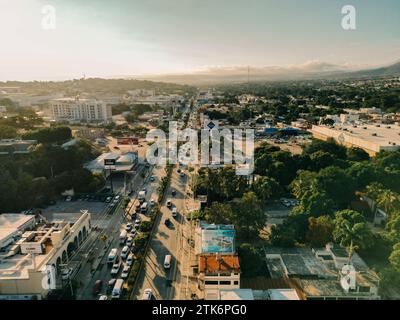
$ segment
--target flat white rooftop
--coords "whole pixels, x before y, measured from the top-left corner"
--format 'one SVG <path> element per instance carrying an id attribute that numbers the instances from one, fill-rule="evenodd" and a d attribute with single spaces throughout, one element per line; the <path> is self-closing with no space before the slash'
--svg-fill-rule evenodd
<path id="1" fill-rule="evenodd" d="M 271 300 L 300 300 L 300 299 L 295 289 L 270 289 L 269 291 L 269 295 Z"/>
<path id="2" fill-rule="evenodd" d="M 323 126 L 313 126 L 311 130 L 312 133 L 322 135 L 327 137 L 331 137 L 343 143 L 348 143 L 377 152 L 381 150 L 395 150 L 400 148 L 400 126 L 395 124 L 391 125 L 379 124 L 361 124 L 357 125 L 345 124 L 337 125 L 333 127 Z"/>
<path id="3" fill-rule="evenodd" d="M 251 289 L 234 289 L 232 290 L 220 290 L 220 300 L 254 300 L 254 298 L 253 293 Z"/>

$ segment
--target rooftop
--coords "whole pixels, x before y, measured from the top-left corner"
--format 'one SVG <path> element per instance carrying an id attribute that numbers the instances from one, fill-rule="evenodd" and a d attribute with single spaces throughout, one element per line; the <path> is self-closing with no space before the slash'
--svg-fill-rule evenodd
<path id="1" fill-rule="evenodd" d="M 237 273 L 241 271 L 240 270 L 239 260 L 237 255 L 199 255 L 198 260 L 198 267 L 199 273 L 211 274 L 233 272 Z"/>

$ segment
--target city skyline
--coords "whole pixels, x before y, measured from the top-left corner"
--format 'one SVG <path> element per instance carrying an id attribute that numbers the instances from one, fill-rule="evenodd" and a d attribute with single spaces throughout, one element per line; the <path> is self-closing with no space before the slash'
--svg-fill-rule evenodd
<path id="1" fill-rule="evenodd" d="M 86 1 L 83 5 L 80 1 L 48 0 L 20 1 L 0 0 L 3 8 L 8 8 L 0 13 L 0 26 L 4 43 L 9 43 L 2 48 L 0 67 L 0 80 L 61 80 L 83 77 L 113 77 L 121 75 L 145 75 L 187 73 L 244 66 L 260 67 L 273 66 L 298 69 L 310 66 L 314 67 L 332 65 L 351 70 L 385 65 L 398 61 L 400 54 L 400 37 L 397 32 L 400 28 L 398 16 L 400 3 L 391 0 L 368 2 L 356 0 L 351 3 L 356 9 L 357 30 L 344 30 L 341 25 L 342 17 L 341 8 L 349 3 L 342 1 L 325 1 L 305 0 L 300 5 L 289 1 L 229 1 L 229 7 L 226 1 L 187 1 L 175 0 L 166 2 L 161 0 L 143 1 Z M 53 6 L 56 11 L 56 29 L 43 30 L 42 22 L 44 15 L 41 10 L 47 5 Z"/>

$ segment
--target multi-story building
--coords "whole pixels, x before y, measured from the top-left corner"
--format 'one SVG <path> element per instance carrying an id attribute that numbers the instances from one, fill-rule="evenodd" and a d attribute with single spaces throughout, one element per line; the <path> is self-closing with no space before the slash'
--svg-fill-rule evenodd
<path id="1" fill-rule="evenodd" d="M 111 106 L 106 104 L 102 101 L 94 99 L 84 99 L 78 97 L 74 98 L 63 98 L 52 100 L 51 103 L 53 118 L 56 121 L 64 121 L 80 123 L 80 122 L 103 123 L 108 123 L 112 121 L 112 115 Z"/>
<path id="2" fill-rule="evenodd" d="M 235 254 L 222 255 L 224 254 L 203 254 L 198 256 L 198 283 L 200 290 L 204 291 L 205 297 L 213 296 L 218 293 L 220 289 L 227 289 L 231 290 L 240 288 L 240 268 L 238 256 Z"/>
<path id="3" fill-rule="evenodd" d="M 60 275 L 74 253 L 83 243 L 91 230 L 90 213 L 84 212 L 75 222 L 59 221 L 48 222 L 45 218 L 40 215 L 10 214 L 0 214 L 0 300 L 17 300 L 44 299 L 52 289 L 60 288 Z"/>

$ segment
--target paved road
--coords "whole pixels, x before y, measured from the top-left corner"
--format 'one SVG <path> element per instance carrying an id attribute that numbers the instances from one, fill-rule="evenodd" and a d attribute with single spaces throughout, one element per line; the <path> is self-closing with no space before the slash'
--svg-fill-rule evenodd
<path id="1" fill-rule="evenodd" d="M 107 283 L 111 278 L 111 274 L 106 262 L 109 251 L 113 248 L 121 249 L 119 245 L 119 236 L 121 228 L 127 221 L 124 215 L 125 211 L 121 204 L 112 216 L 105 215 L 102 220 L 96 221 L 95 226 L 99 226 L 99 231 L 94 231 L 93 236 L 95 237 L 94 241 L 90 243 L 89 247 L 90 251 L 90 256 L 93 257 L 93 261 L 88 263 L 84 263 L 75 278 L 75 279 L 83 284 L 77 294 L 78 299 L 82 299 L 86 300 L 97 299 L 98 297 L 92 295 L 92 289 L 96 280 L 103 279 L 103 288 L 102 293 L 105 293 Z M 134 193 L 132 197 L 136 196 L 143 184 L 143 180 L 141 173 L 146 170 L 142 167 L 140 167 L 132 182 Z M 104 234 L 107 236 L 107 240 L 105 241 L 99 236 Z"/>

